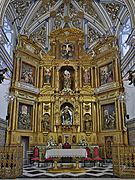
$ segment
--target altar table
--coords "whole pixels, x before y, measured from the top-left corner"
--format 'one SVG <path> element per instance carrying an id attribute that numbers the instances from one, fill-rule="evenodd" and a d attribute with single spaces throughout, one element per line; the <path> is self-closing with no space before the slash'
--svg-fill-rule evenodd
<path id="1" fill-rule="evenodd" d="M 60 158 L 65 157 L 71 157 L 76 159 L 76 169 L 80 168 L 79 167 L 79 159 L 82 158 L 87 157 L 87 154 L 86 149 L 49 149 L 51 150 L 47 150 L 46 153 L 45 157 L 48 158 L 50 158 L 48 157 L 54 158 L 54 168 L 57 169 L 57 162 Z"/>
<path id="2" fill-rule="evenodd" d="M 49 149 L 51 150 L 47 150 L 46 153 L 46 158 L 53 157 L 51 158 L 56 158 L 59 157 L 57 158 L 64 157 L 75 157 L 82 158 L 87 157 L 86 149 Z"/>

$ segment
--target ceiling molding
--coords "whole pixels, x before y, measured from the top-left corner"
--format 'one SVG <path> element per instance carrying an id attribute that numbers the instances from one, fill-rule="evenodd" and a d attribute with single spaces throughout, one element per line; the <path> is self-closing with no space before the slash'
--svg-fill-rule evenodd
<path id="1" fill-rule="evenodd" d="M 3 21 L 5 13 L 10 2 L 10 0 L 1 0 L 0 3 L 0 26 L 3 26 Z"/>
<path id="2" fill-rule="evenodd" d="M 110 28 L 111 26 L 112 28 L 112 24 L 111 19 L 108 14 L 106 10 L 105 9 L 102 4 L 97 4 L 97 6 L 100 12 L 104 18 L 105 21 L 107 25 L 107 29 L 109 32 Z M 112 32 L 111 31 L 111 33 L 112 33 Z"/>
<path id="3" fill-rule="evenodd" d="M 21 24 L 21 28 L 20 33 L 22 34 L 25 28 L 26 30 L 28 25 L 32 19 L 33 16 L 41 5 L 43 3 L 41 1 L 37 1 L 37 2 L 32 4 L 26 14 L 24 18 L 23 19 L 22 23 Z"/>
<path id="4" fill-rule="evenodd" d="M 119 15 L 117 19 L 115 26 L 116 26 L 116 31 L 115 34 L 116 36 L 119 36 L 121 30 L 122 24 L 124 24 L 128 18 L 129 15 L 129 12 L 127 11 L 127 9 L 123 9 Z M 121 24 L 121 23 L 123 23 Z"/>
<path id="5" fill-rule="evenodd" d="M 135 27 L 135 0 L 123 0 L 125 4 L 126 5 L 128 10 L 131 17 L 131 26 L 134 27 Z"/>

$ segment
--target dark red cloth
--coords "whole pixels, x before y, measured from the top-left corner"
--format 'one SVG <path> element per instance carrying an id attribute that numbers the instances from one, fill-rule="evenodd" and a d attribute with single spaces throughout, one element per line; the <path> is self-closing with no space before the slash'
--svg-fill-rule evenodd
<path id="1" fill-rule="evenodd" d="M 63 148 L 64 149 L 71 149 L 71 145 L 68 143 L 64 143 Z"/>
<path id="2" fill-rule="evenodd" d="M 37 147 L 35 147 L 33 151 L 33 156 L 35 157 L 39 157 L 39 148 Z"/>

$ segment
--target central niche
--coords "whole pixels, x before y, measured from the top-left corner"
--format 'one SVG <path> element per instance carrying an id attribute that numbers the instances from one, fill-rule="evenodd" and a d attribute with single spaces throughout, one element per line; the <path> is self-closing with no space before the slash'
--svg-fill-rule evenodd
<path id="1" fill-rule="evenodd" d="M 69 103 L 64 103 L 61 107 L 61 122 L 62 126 L 72 126 L 73 124 L 73 105 Z"/>
<path id="2" fill-rule="evenodd" d="M 74 76 L 75 72 L 74 74 L 75 71 L 72 66 L 64 66 L 62 67 L 61 68 L 59 74 L 60 77 L 58 78 L 60 79 L 59 83 L 60 91 L 69 92 L 73 91 L 75 87 L 75 83 L 74 85 L 75 79 L 74 81 L 75 74 Z"/>

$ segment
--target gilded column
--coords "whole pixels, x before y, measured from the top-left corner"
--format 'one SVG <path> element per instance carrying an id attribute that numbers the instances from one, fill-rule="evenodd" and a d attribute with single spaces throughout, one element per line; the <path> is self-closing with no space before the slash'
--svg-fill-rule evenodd
<path id="1" fill-rule="evenodd" d="M 21 60 L 20 56 L 18 59 L 17 57 L 17 61 L 16 72 L 16 78 L 15 78 L 17 82 L 19 81 L 19 77 L 21 76 L 19 76 L 20 70 L 20 66 L 19 68 L 20 64 L 20 58 Z"/>
<path id="2" fill-rule="evenodd" d="M 43 111 L 42 110 L 43 109 L 43 103 L 40 102 L 39 106 L 38 106 L 38 114 L 39 115 L 37 119 L 37 121 L 35 121 L 35 131 L 37 132 L 38 131 L 38 132 L 41 132 L 41 122 L 43 117 Z M 38 123 L 38 128 L 36 128 Z M 38 122 L 37 122 L 38 121 Z"/>
<path id="3" fill-rule="evenodd" d="M 93 73 L 93 68 L 90 68 L 91 76 L 91 85 L 92 89 L 94 87 L 93 80 L 94 82 Z"/>
<path id="4" fill-rule="evenodd" d="M 52 78 L 51 76 L 52 80 L 52 87 L 54 88 L 55 87 L 55 83 L 54 79 L 55 75 L 55 69 L 53 65 L 52 70 Z"/>
<path id="5" fill-rule="evenodd" d="M 33 128 L 34 126 L 34 132 L 35 132 L 39 131 L 36 129 L 37 125 L 40 127 L 39 123 L 38 125 L 39 119 L 37 111 L 38 113 L 38 106 L 36 101 L 35 106 L 35 110 L 34 123 Z"/>
<path id="6" fill-rule="evenodd" d="M 17 100 L 15 97 L 13 104 L 13 115 L 12 122 L 13 120 L 13 125 L 12 129 L 15 130 L 16 128 L 16 127 L 18 120 L 15 118 L 18 117 L 17 113 L 18 113 Z"/>
<path id="7" fill-rule="evenodd" d="M 124 109 L 124 103 L 125 102 L 121 101 L 121 108 L 122 116 L 122 120 L 123 126 L 122 124 L 123 136 L 123 140 L 124 144 L 126 144 L 127 146 L 128 142 L 127 132 L 127 128 L 125 126 L 125 122 Z"/>
<path id="8" fill-rule="evenodd" d="M 56 83 L 55 81 L 56 85 L 55 83 L 56 89 L 57 92 L 59 89 L 59 67 L 57 67 L 56 70 Z"/>
<path id="9" fill-rule="evenodd" d="M 51 111 L 50 113 L 52 116 L 51 115 L 51 120 L 52 124 L 51 122 L 52 126 L 51 128 L 52 132 L 54 132 L 52 131 L 56 132 L 56 126 L 54 125 L 56 125 L 54 121 L 55 121 L 54 116 L 54 96 L 51 97 L 51 102 L 50 106 L 52 107 L 50 107 Z"/>
<path id="10" fill-rule="evenodd" d="M 39 77 L 41 77 L 37 79 L 40 79 L 40 87 L 44 86 L 43 85 L 43 81 L 44 73 L 43 74 L 44 68 L 42 66 L 39 71 L 40 73 Z"/>
<path id="11" fill-rule="evenodd" d="M 96 110 L 97 117 L 96 126 L 97 130 L 96 131 L 100 132 L 102 128 L 102 126 L 100 129 L 100 124 L 103 124 L 101 123 L 102 119 L 101 110 L 101 104 L 100 106 L 99 102 L 97 102 L 97 112 Z"/>
<path id="12" fill-rule="evenodd" d="M 75 67 L 75 81 L 74 79 L 75 83 L 75 91 L 78 87 L 77 83 L 78 85 L 77 77 L 77 67 Z"/>
<path id="13" fill-rule="evenodd" d="M 83 97 L 81 97 L 80 102 L 80 130 L 82 133 L 83 127 Z"/>
<path id="14" fill-rule="evenodd" d="M 80 80 L 80 87 L 82 87 L 82 67 L 80 67 L 80 78 L 79 76 Z"/>
<path id="15" fill-rule="evenodd" d="M 117 112 L 116 115 L 116 120 L 117 118 L 116 125 L 117 129 L 121 130 L 121 120 L 122 116 L 121 118 L 121 112 L 120 114 L 121 110 L 120 101 L 118 99 L 118 102 L 115 98 L 116 111 Z M 118 104 L 118 108 L 117 110 L 117 106 Z"/>
<path id="16" fill-rule="evenodd" d="M 12 78 L 12 82 L 13 84 L 16 80 L 16 74 L 17 62 L 18 57 L 13 57 L 16 58 L 14 61 L 13 73 Z"/>
<path id="17" fill-rule="evenodd" d="M 98 78 L 95 77 L 99 77 L 97 75 L 97 68 L 98 67 L 94 68 L 94 72 L 95 82 L 95 87 L 98 87 Z"/>
<path id="18" fill-rule="evenodd" d="M 42 77 L 41 78 L 39 73 L 40 71 L 38 66 L 37 71 L 36 84 L 36 86 L 37 88 L 41 80 L 39 80 L 43 78 Z M 40 78 L 39 79 L 39 77 L 40 77 Z M 42 86 L 41 85 L 41 87 L 42 87 Z"/>
<path id="19" fill-rule="evenodd" d="M 115 54 L 115 61 L 114 59 L 115 66 L 115 70 L 116 82 L 120 82 L 121 80 L 121 76 L 120 72 L 121 72 L 119 64 L 120 62 L 117 56 Z"/>
<path id="20" fill-rule="evenodd" d="M 92 128 L 94 129 L 92 129 L 95 133 L 96 131 L 97 124 L 96 121 L 97 117 L 96 116 L 96 108 L 95 103 L 92 103 L 92 112 L 93 116 L 92 119 L 93 117 L 92 123 L 93 121 L 93 127 Z"/>

